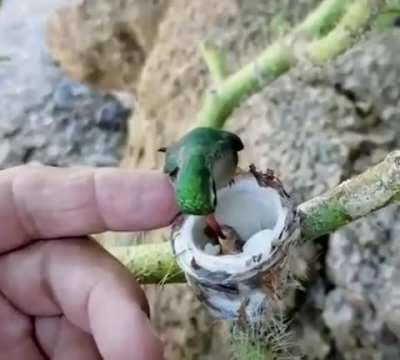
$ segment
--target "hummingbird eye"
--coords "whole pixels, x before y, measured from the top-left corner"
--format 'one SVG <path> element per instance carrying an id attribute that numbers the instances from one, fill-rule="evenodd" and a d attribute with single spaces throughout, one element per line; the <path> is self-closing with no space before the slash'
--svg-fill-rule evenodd
<path id="1" fill-rule="evenodd" d="M 172 179 L 176 179 L 179 169 L 177 166 L 176 168 L 174 168 L 171 172 L 170 170 L 169 175 Z"/>

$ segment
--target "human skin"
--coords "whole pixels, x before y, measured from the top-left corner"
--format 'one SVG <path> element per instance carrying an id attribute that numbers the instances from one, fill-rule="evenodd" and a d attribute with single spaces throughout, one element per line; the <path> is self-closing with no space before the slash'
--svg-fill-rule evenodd
<path id="1" fill-rule="evenodd" d="M 108 230 L 132 231 L 153 229 L 168 225 L 178 212 L 174 197 L 174 192 L 166 176 L 157 172 L 140 172 L 126 169 L 54 168 L 39 166 L 23 166 L 0 171 L 0 360 L 29 359 L 86 359 L 145 360 L 162 359 L 162 343 L 153 330 L 148 319 L 149 307 L 143 291 L 128 272 L 87 235 Z"/>

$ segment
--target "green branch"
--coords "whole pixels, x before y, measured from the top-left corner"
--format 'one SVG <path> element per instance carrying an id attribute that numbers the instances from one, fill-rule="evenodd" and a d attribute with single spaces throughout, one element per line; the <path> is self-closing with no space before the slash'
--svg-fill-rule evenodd
<path id="1" fill-rule="evenodd" d="M 396 202 L 400 201 L 400 151 L 396 151 L 389 154 L 385 160 L 361 174 L 345 182 L 323 195 L 319 196 L 300 205 L 298 211 L 301 221 L 301 229 L 304 239 L 313 240 L 324 234 L 331 233 L 350 222 L 367 215 L 381 208 Z M 137 278 L 141 283 L 156 283 L 179 282 L 184 281 L 184 277 L 176 262 L 171 250 L 169 242 L 159 244 L 151 244 L 127 247 L 106 247 L 109 251 L 121 261 Z"/>
<path id="2" fill-rule="evenodd" d="M 185 277 L 175 260 L 169 242 L 164 242 L 164 243 L 127 246 L 108 246 L 103 244 L 104 247 L 126 267 L 129 271 L 133 273 L 136 279 L 143 284 L 154 284 L 177 283 L 185 281 Z"/>
<path id="3" fill-rule="evenodd" d="M 373 30 L 378 32 L 382 32 L 393 28 L 394 27 L 399 25 L 400 15 L 400 0 L 387 0 L 385 6 L 377 17 L 373 25 Z"/>
<path id="4" fill-rule="evenodd" d="M 344 182 L 332 190 L 321 196 L 317 197 L 302 204 L 297 208 L 301 219 L 301 227 L 304 239 L 314 239 L 322 235 L 330 233 L 347 224 L 374 211 L 396 202 L 400 200 L 400 151 L 394 151 L 388 155 L 384 161 L 366 171 L 360 175 L 350 180 Z"/>
<path id="5" fill-rule="evenodd" d="M 326 0 L 321 3 L 295 30 L 295 32 L 304 32 L 313 36 L 319 38 L 327 34 L 336 24 L 343 14 L 347 6 L 351 2 L 348 0 Z"/>
<path id="6" fill-rule="evenodd" d="M 295 64 L 295 59 L 293 51 L 290 47 L 283 43 L 277 43 L 261 54 L 259 58 L 246 66 L 236 73 L 230 76 L 215 88 L 210 90 L 206 95 L 202 107 L 198 116 L 198 125 L 219 128 L 223 127 L 227 118 L 238 105 L 256 91 L 261 89 L 271 81 L 291 68 Z"/>
<path id="7" fill-rule="evenodd" d="M 201 44 L 200 48 L 202 55 L 203 59 L 204 59 L 212 79 L 216 85 L 220 84 L 227 76 L 226 61 L 224 54 L 217 48 L 217 46 L 210 41 L 206 41 Z"/>
<path id="8" fill-rule="evenodd" d="M 358 35 L 360 35 L 369 23 L 373 16 L 377 14 L 377 5 L 374 1 L 366 0 L 359 0 L 361 1 L 356 1 L 350 6 L 342 19 L 338 24 L 326 37 L 311 44 L 308 48 L 308 55 L 313 63 L 318 64 L 322 63 L 328 60 L 332 59 L 340 54 L 352 45 Z"/>
<path id="9" fill-rule="evenodd" d="M 353 42 L 355 36 L 366 29 L 376 11 L 384 4 L 384 0 L 326 0 L 291 33 L 274 43 L 260 54 L 258 58 L 224 80 L 214 89 L 208 91 L 203 101 L 203 105 L 198 116 L 198 126 L 206 126 L 218 128 L 222 128 L 234 109 L 238 106 L 252 94 L 261 89 L 297 64 L 300 60 L 305 58 L 312 63 L 319 64 L 335 57 L 347 49 Z M 334 29 L 325 36 L 308 45 L 303 38 L 319 38 L 330 28 Z M 303 51 L 296 51 L 300 46 L 293 46 L 302 42 Z"/>

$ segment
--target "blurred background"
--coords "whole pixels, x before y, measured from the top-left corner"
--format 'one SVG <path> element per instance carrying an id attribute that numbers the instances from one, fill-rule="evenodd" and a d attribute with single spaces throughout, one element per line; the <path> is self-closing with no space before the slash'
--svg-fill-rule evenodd
<path id="1" fill-rule="evenodd" d="M 226 53 L 230 70 L 234 71 L 251 60 L 274 39 L 278 39 L 322 1 L 313 0 L 3 0 L 0 11 L 0 169 L 34 161 L 55 166 L 87 165 L 96 166 L 118 166 L 161 169 L 163 159 L 156 150 L 171 143 L 194 126 L 202 95 L 209 84 L 208 73 L 198 51 L 199 43 L 210 38 Z M 298 203 L 321 193 L 378 162 L 391 150 L 400 148 L 400 31 L 394 27 L 386 31 L 374 31 L 360 39 L 353 48 L 339 58 L 320 67 L 314 67 L 304 62 L 252 97 L 235 112 L 226 127 L 241 136 L 245 144 L 240 166 L 246 167 L 251 162 L 260 167 L 274 169 Z M 373 360 L 400 359 L 400 218 L 398 206 L 391 206 L 299 250 L 298 267 L 309 276 L 304 291 L 293 292 L 286 300 L 291 311 L 294 339 L 308 359 L 348 359 Z M 211 318 L 186 285 L 147 286 L 152 308 L 153 321 L 165 340 L 167 359 L 231 359 L 226 326 Z M 140 236 L 133 234 L 105 234 L 101 241 L 136 243 L 140 241 L 162 241 L 168 239 L 168 231 L 163 230 Z"/>

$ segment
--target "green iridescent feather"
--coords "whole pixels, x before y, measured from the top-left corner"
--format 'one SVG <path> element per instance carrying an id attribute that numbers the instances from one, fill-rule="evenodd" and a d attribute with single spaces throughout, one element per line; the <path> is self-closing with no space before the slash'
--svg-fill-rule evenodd
<path id="1" fill-rule="evenodd" d="M 182 212 L 187 214 L 198 215 L 205 215 L 213 212 L 216 205 L 216 184 L 213 175 L 213 170 L 215 162 L 220 159 L 222 155 L 230 151 L 235 153 L 243 149 L 243 143 L 237 135 L 226 131 L 203 127 L 199 127 L 194 129 L 181 138 L 177 143 L 170 146 L 166 150 L 166 156 L 164 168 L 164 172 L 168 174 L 175 183 L 177 200 Z M 237 164 L 232 164 L 235 168 Z"/>

